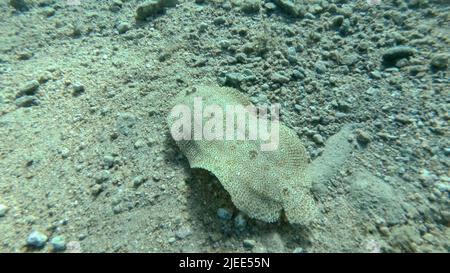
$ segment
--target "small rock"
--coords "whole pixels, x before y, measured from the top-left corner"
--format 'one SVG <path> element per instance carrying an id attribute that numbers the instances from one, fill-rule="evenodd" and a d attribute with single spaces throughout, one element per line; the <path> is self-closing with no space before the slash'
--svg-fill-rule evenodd
<path id="1" fill-rule="evenodd" d="M 379 230 L 381 234 L 385 236 L 389 236 L 390 232 L 389 228 L 385 226 L 381 226 L 380 228 L 379 226 Z"/>
<path id="2" fill-rule="evenodd" d="M 96 174 L 95 179 L 95 181 L 98 185 L 99 184 L 109 181 L 111 176 L 109 171 L 107 170 L 103 170 Z"/>
<path id="3" fill-rule="evenodd" d="M 312 138 L 313 138 L 313 140 L 316 144 L 320 144 L 320 145 L 324 143 L 324 141 L 323 137 L 319 134 L 314 134 Z"/>
<path id="4" fill-rule="evenodd" d="M 17 54 L 17 58 L 20 60 L 28 60 L 35 55 L 34 54 L 34 53 L 30 51 L 25 51 L 21 52 L 18 52 Z"/>
<path id="5" fill-rule="evenodd" d="M 129 23 L 127 22 L 121 22 L 117 25 L 117 29 L 119 34 L 123 34 L 125 33 L 131 28 Z"/>
<path id="6" fill-rule="evenodd" d="M 430 63 L 431 67 L 437 70 L 443 70 L 447 68 L 448 66 L 450 55 L 448 54 L 443 53 L 439 53 L 435 55 L 432 58 Z"/>
<path id="7" fill-rule="evenodd" d="M 103 159 L 104 167 L 105 165 L 108 169 L 109 168 L 113 167 L 116 162 L 115 158 L 111 155 L 107 155 L 106 156 L 105 155 Z"/>
<path id="8" fill-rule="evenodd" d="M 110 8 L 109 6 L 110 11 L 114 12 L 118 12 L 122 7 L 123 5 L 122 1 L 118 0 L 113 0 L 115 1 L 111 1 L 113 2 L 110 6 Z"/>
<path id="9" fill-rule="evenodd" d="M 191 235 L 192 233 L 191 229 L 188 227 L 181 227 L 181 228 L 177 230 L 175 234 L 176 238 L 180 239 L 184 239 Z"/>
<path id="10" fill-rule="evenodd" d="M 38 231 L 32 231 L 28 236 L 26 240 L 26 244 L 31 247 L 37 248 L 41 248 L 44 246 L 48 239 L 48 237 L 44 234 Z"/>
<path id="11" fill-rule="evenodd" d="M 269 11 L 274 11 L 276 9 L 276 5 L 274 3 L 270 2 L 264 4 L 265 8 Z"/>
<path id="12" fill-rule="evenodd" d="M 40 84 L 41 84 L 48 82 L 51 78 L 52 80 L 53 76 L 51 72 L 47 71 L 46 71 L 41 75 L 40 76 L 38 80 Z"/>
<path id="13" fill-rule="evenodd" d="M 91 190 L 91 194 L 94 196 L 96 196 L 100 194 L 103 190 L 103 186 L 100 184 L 96 184 L 92 186 Z"/>
<path id="14" fill-rule="evenodd" d="M 116 205 L 112 207 L 112 209 L 114 214 L 118 214 L 122 213 L 125 209 L 123 206 L 119 205 Z"/>
<path id="15" fill-rule="evenodd" d="M 374 79 L 381 79 L 382 77 L 381 73 L 379 71 L 375 70 L 375 71 L 370 72 L 370 76 Z"/>
<path id="16" fill-rule="evenodd" d="M 169 243 L 172 244 L 175 242 L 176 242 L 176 238 L 174 237 L 170 237 L 168 240 Z"/>
<path id="17" fill-rule="evenodd" d="M 441 192 L 446 192 L 450 193 L 450 185 L 449 183 L 439 182 L 437 183 L 436 183 L 435 187 Z M 0 212 L 1 210 L 1 204 L 0 206 Z"/>
<path id="18" fill-rule="evenodd" d="M 160 1 L 151 0 L 139 5 L 136 11 L 136 15 L 135 17 L 137 21 L 142 21 L 149 17 L 161 12 L 162 12 L 163 8 L 160 4 Z"/>
<path id="19" fill-rule="evenodd" d="M 240 10 L 246 13 L 255 13 L 259 11 L 260 7 L 260 0 L 241 0 L 239 4 L 238 5 L 240 6 Z"/>
<path id="20" fill-rule="evenodd" d="M 50 241 L 50 245 L 51 244 L 54 251 L 64 251 L 66 248 L 66 244 L 64 238 L 61 236 L 55 236 L 57 237 L 53 237 Z"/>
<path id="21" fill-rule="evenodd" d="M 407 115 L 403 114 L 399 114 L 395 116 L 395 121 L 399 122 L 403 124 L 408 124 L 412 122 L 412 121 Z"/>
<path id="22" fill-rule="evenodd" d="M 83 31 L 82 26 L 80 24 L 76 23 L 75 24 L 70 26 L 70 33 L 69 31 L 68 35 L 74 38 L 80 37 L 82 35 Z"/>
<path id="23" fill-rule="evenodd" d="M 9 0 L 9 5 L 11 6 L 15 9 L 19 11 L 25 11 L 29 10 L 29 8 L 27 2 L 24 0 Z"/>
<path id="24" fill-rule="evenodd" d="M 304 253 L 304 249 L 301 247 L 296 247 L 293 251 L 293 253 Z"/>
<path id="25" fill-rule="evenodd" d="M 363 145 L 367 145 L 371 141 L 371 137 L 370 134 L 365 131 L 361 130 L 357 130 L 356 133 L 356 138 L 359 143 Z"/>
<path id="26" fill-rule="evenodd" d="M 64 159 L 68 158 L 70 154 L 70 150 L 68 148 L 62 147 L 58 149 L 58 154 L 61 155 L 62 158 Z"/>
<path id="27" fill-rule="evenodd" d="M 228 86 L 236 88 L 239 88 L 241 83 L 244 78 L 244 76 L 240 73 L 227 73 L 225 76 L 225 85 Z"/>
<path id="28" fill-rule="evenodd" d="M 299 3 L 294 3 L 294 1 L 288 0 L 276 0 L 275 3 L 278 7 L 279 9 L 288 14 L 295 17 L 300 17 L 304 15 L 304 10 L 300 9 L 301 5 L 297 4 Z"/>
<path id="29" fill-rule="evenodd" d="M 118 115 L 117 124 L 118 125 L 116 125 L 119 132 L 124 135 L 128 135 L 131 131 L 131 129 L 135 124 L 137 120 L 137 119 L 133 114 L 129 113 L 119 113 Z"/>
<path id="30" fill-rule="evenodd" d="M 39 99 L 35 96 L 23 96 L 21 97 L 16 99 L 15 102 L 16 106 L 19 107 L 27 107 L 36 106 L 40 104 L 40 103 Z"/>
<path id="31" fill-rule="evenodd" d="M 400 250 L 408 252 L 413 252 L 418 251 L 416 247 L 420 240 L 420 233 L 415 227 L 411 226 L 402 226 L 398 227 L 395 227 L 391 233 L 390 236 L 390 244 Z"/>
<path id="32" fill-rule="evenodd" d="M 228 210 L 224 208 L 219 208 L 217 211 L 217 215 L 219 219 L 226 221 L 227 221 L 231 220 L 232 216 L 232 213 Z"/>
<path id="33" fill-rule="evenodd" d="M 82 253 L 81 245 L 79 241 L 71 241 L 67 243 L 66 248 L 66 253 Z"/>
<path id="34" fill-rule="evenodd" d="M 225 23 L 226 21 L 225 17 L 221 16 L 216 18 L 215 18 L 213 22 L 215 25 L 221 25 Z"/>
<path id="35" fill-rule="evenodd" d="M 77 83 L 73 85 L 72 90 L 72 95 L 74 96 L 78 96 L 84 93 L 85 92 L 85 88 L 82 84 L 78 83 Z"/>
<path id="36" fill-rule="evenodd" d="M 245 239 L 243 242 L 243 244 L 244 248 L 249 249 L 253 249 L 256 245 L 256 241 L 251 239 Z"/>
<path id="37" fill-rule="evenodd" d="M 390 65 L 391 65 L 395 64 L 398 60 L 409 57 L 413 55 L 414 55 L 415 51 L 413 48 L 406 46 L 396 46 L 388 49 L 384 52 L 382 57 L 385 64 Z"/>
<path id="38" fill-rule="evenodd" d="M 234 219 L 234 227 L 239 231 L 241 231 L 245 229 L 247 223 L 245 218 L 243 214 L 241 213 L 239 213 Z"/>
<path id="39" fill-rule="evenodd" d="M 199 33 L 203 33 L 207 31 L 205 30 L 207 30 L 209 25 L 203 22 L 199 24 L 198 31 Z"/>
<path id="40" fill-rule="evenodd" d="M 56 10 L 54 8 L 50 7 L 45 7 L 47 8 L 44 8 L 42 13 L 46 16 L 49 17 L 53 16 L 54 15 L 55 15 Z"/>
<path id="41" fill-rule="evenodd" d="M 427 182 L 424 184 L 431 184 L 433 179 L 432 175 L 431 175 L 430 171 L 429 171 L 426 169 L 421 169 L 419 172 L 419 176 L 420 180 L 425 181 L 423 182 Z"/>
<path id="42" fill-rule="evenodd" d="M 296 48 L 294 47 L 288 47 L 287 52 L 287 58 L 290 63 L 296 63 L 297 61 L 297 55 Z"/>
<path id="43" fill-rule="evenodd" d="M 138 187 L 146 181 L 146 178 L 142 176 L 136 176 L 133 180 L 133 185 L 136 189 Z"/>
<path id="44" fill-rule="evenodd" d="M 35 95 L 35 94 L 38 89 L 40 85 L 38 81 L 37 80 L 33 80 L 28 82 L 23 86 L 22 86 L 16 96 L 17 98 L 22 96 L 29 95 Z"/>
<path id="45" fill-rule="evenodd" d="M 163 12 L 164 9 L 168 7 L 173 7 L 177 4 L 178 0 L 150 0 L 138 6 L 135 17 L 137 21 L 142 21 L 149 17 L 157 14 Z"/>
<path id="46" fill-rule="evenodd" d="M 344 16 L 343 15 L 340 15 L 333 17 L 332 22 L 332 26 L 336 28 L 338 28 L 343 24 L 344 20 Z"/>
<path id="47" fill-rule="evenodd" d="M 146 144 L 146 142 L 144 140 L 140 139 L 138 139 L 134 144 L 134 148 L 137 149 L 144 147 Z"/>
<path id="48" fill-rule="evenodd" d="M 305 73 L 299 70 L 293 70 L 292 77 L 297 80 L 301 79 L 300 80 L 305 78 Z"/>
<path id="49" fill-rule="evenodd" d="M 350 66 L 357 62 L 358 60 L 358 55 L 356 54 L 347 54 L 341 57 L 341 63 L 345 65 Z"/>
<path id="50" fill-rule="evenodd" d="M 9 209 L 6 205 L 2 204 L 0 204 L 0 217 L 4 217 L 8 211 Z"/>
<path id="51" fill-rule="evenodd" d="M 274 83 L 286 83 L 290 81 L 290 79 L 286 76 L 281 73 L 277 72 L 276 72 L 272 74 L 270 78 Z"/>
<path id="52" fill-rule="evenodd" d="M 322 61 L 318 61 L 315 66 L 315 69 L 317 73 L 321 74 L 325 73 L 327 69 L 326 64 L 326 63 Z"/>

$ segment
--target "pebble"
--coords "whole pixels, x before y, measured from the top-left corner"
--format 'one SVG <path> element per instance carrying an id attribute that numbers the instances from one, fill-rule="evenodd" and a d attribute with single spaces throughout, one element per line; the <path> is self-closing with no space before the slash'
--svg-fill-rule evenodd
<path id="1" fill-rule="evenodd" d="M 0 204 L 0 217 L 4 217 L 8 211 L 9 209 L 6 205 L 2 204 Z"/>
<path id="2" fill-rule="evenodd" d="M 288 61 L 292 63 L 296 63 L 297 61 L 297 55 L 296 48 L 294 47 L 288 47 L 287 52 L 287 57 Z"/>
<path id="3" fill-rule="evenodd" d="M 312 138 L 313 138 L 313 141 L 317 144 L 323 144 L 324 142 L 324 141 L 323 137 L 319 134 L 314 134 Z"/>
<path id="4" fill-rule="evenodd" d="M 113 12 L 117 12 L 122 8 L 123 4 L 121 0 L 114 0 L 112 4 L 110 5 L 109 10 Z"/>
<path id="5" fill-rule="evenodd" d="M 275 3 L 279 8 L 279 9 L 288 14 L 295 17 L 300 17 L 302 16 L 304 12 L 300 9 L 298 7 L 299 4 L 297 2 L 297 4 L 292 1 L 282 0 L 278 0 L 280 1 L 275 1 Z"/>
<path id="6" fill-rule="evenodd" d="M 162 12 L 166 7 L 171 7 L 175 6 L 178 1 L 176 0 L 151 0 L 145 2 L 138 6 L 136 10 L 136 14 L 135 19 L 138 21 L 142 21 L 149 17 L 157 14 Z"/>
<path id="7" fill-rule="evenodd" d="M 359 143 L 363 145 L 366 145 L 371 142 L 371 137 L 369 133 L 365 131 L 361 130 L 357 130 L 356 133 L 356 138 Z"/>
<path id="8" fill-rule="evenodd" d="M 301 247 L 296 247 L 293 251 L 292 253 L 304 253 L 304 249 Z"/>
<path id="9" fill-rule="evenodd" d="M 332 26 L 336 28 L 338 28 L 343 24 L 344 20 L 344 16 L 340 15 L 333 17 L 332 22 Z"/>
<path id="10" fill-rule="evenodd" d="M 57 237 L 53 237 L 50 241 L 50 245 L 51 244 L 54 251 L 64 251 L 66 248 L 66 244 L 64 238 L 61 236 L 55 236 Z"/>
<path id="11" fill-rule="evenodd" d="M 347 66 L 351 66 L 352 65 L 358 61 L 358 55 L 356 54 L 348 54 L 341 57 L 341 63 L 347 65 Z"/>
<path id="12" fill-rule="evenodd" d="M 45 244 L 47 242 L 48 238 L 46 235 L 38 231 L 32 231 L 28 236 L 26 240 L 27 245 L 31 247 L 38 248 L 42 248 Z"/>
<path id="13" fill-rule="evenodd" d="M 375 70 L 371 72 L 370 71 L 370 76 L 374 79 L 381 79 L 382 77 L 381 73 L 379 71 Z"/>
<path id="14" fill-rule="evenodd" d="M 226 21 L 225 17 L 221 16 L 216 18 L 215 18 L 213 22 L 215 25 L 221 25 L 225 23 Z"/>
<path id="15" fill-rule="evenodd" d="M 107 170 L 103 170 L 96 174 L 95 178 L 95 182 L 98 184 L 104 183 L 105 182 L 109 180 L 110 180 L 111 176 L 109 171 Z"/>
<path id="16" fill-rule="evenodd" d="M 243 246 L 248 249 L 253 249 L 256 245 L 256 241 L 251 239 L 245 239 L 243 242 Z"/>
<path id="17" fill-rule="evenodd" d="M 38 89 L 40 85 L 38 81 L 36 80 L 32 80 L 23 85 L 19 90 L 19 91 L 16 96 L 17 98 L 22 96 L 29 95 L 35 95 L 35 94 Z"/>
<path id="18" fill-rule="evenodd" d="M 81 246 L 79 241 L 71 241 L 67 243 L 66 248 L 66 253 L 82 253 L 82 251 Z"/>
<path id="19" fill-rule="evenodd" d="M 414 49 L 408 46 L 396 46 L 388 49 L 384 52 L 382 57 L 384 62 L 388 64 L 392 64 L 401 59 L 409 57 L 413 55 L 414 55 L 415 51 Z"/>
<path id="20" fill-rule="evenodd" d="M 403 114 L 399 114 L 395 116 L 395 121 L 397 121 L 403 124 L 408 124 L 412 122 L 412 121 L 407 115 Z"/>
<path id="21" fill-rule="evenodd" d="M 443 53 L 438 53 L 432 57 L 430 64 L 432 68 L 440 70 L 442 70 L 448 67 L 448 66 L 450 55 Z"/>
<path id="22" fill-rule="evenodd" d="M 177 230 L 175 234 L 176 238 L 180 239 L 184 239 L 191 235 L 192 234 L 192 230 L 188 227 L 181 227 L 181 228 Z"/>
<path id="23" fill-rule="evenodd" d="M 78 83 L 77 83 L 73 85 L 72 90 L 72 95 L 74 96 L 78 96 L 84 93 L 85 92 L 85 88 L 82 84 Z"/>
<path id="24" fill-rule="evenodd" d="M 146 178 L 142 176 L 136 176 L 133 180 L 133 185 L 136 189 L 138 187 L 146 181 Z"/>
<path id="25" fill-rule="evenodd" d="M 134 144 L 134 148 L 137 149 L 144 147 L 146 144 L 146 142 L 144 140 L 140 139 L 138 139 Z"/>
<path id="26" fill-rule="evenodd" d="M 381 234 L 385 236 L 389 236 L 390 232 L 389 228 L 385 226 L 381 226 L 380 228 L 379 226 L 379 230 Z"/>
<path id="27" fill-rule="evenodd" d="M 325 62 L 321 61 L 320 61 L 316 63 L 315 68 L 316 72 L 320 74 L 321 74 L 325 73 L 327 69 L 326 64 Z"/>
<path id="28" fill-rule="evenodd" d="M 293 70 L 292 76 L 293 78 L 298 80 L 299 79 L 304 79 L 305 77 L 305 73 L 302 72 L 298 70 Z"/>
<path id="29" fill-rule="evenodd" d="M 24 0 L 9 0 L 9 5 L 10 5 L 15 9 L 19 11 L 25 11 L 29 10 L 29 8 L 27 2 Z"/>
<path id="30" fill-rule="evenodd" d="M 108 169 L 109 168 L 113 167 L 116 162 L 115 158 L 111 155 L 105 155 L 103 159 L 104 167 L 105 165 Z"/>
<path id="31" fill-rule="evenodd" d="M 100 184 L 96 184 L 92 186 L 91 190 L 91 194 L 95 196 L 99 195 L 103 190 L 103 186 Z"/>
<path id="32" fill-rule="evenodd" d="M 265 7 L 268 11 L 272 11 L 276 9 L 276 5 L 274 3 L 270 2 L 266 3 L 265 3 L 264 7 L 265 5 Z"/>
<path id="33" fill-rule="evenodd" d="M 241 0 L 239 4 L 240 8 L 240 10 L 246 13 L 255 13 L 259 11 L 260 7 L 260 0 Z"/>
<path id="34" fill-rule="evenodd" d="M 40 84 L 47 82 L 51 79 L 53 78 L 53 76 L 51 72 L 47 71 L 44 72 L 40 75 L 38 80 Z"/>
<path id="35" fill-rule="evenodd" d="M 224 208 L 219 208 L 217 211 L 217 215 L 219 219 L 227 221 L 231 220 L 232 216 L 232 213 L 228 210 Z"/>
<path id="36" fill-rule="evenodd" d="M 279 72 L 276 72 L 272 74 L 270 78 L 274 83 L 286 83 L 290 81 L 290 79 L 286 76 Z"/>
<path id="37" fill-rule="evenodd" d="M 117 25 L 117 29 L 119 34 L 123 34 L 127 32 L 131 28 L 129 23 L 127 22 L 121 22 Z"/>
<path id="38" fill-rule="evenodd" d="M 227 73 L 225 76 L 225 85 L 228 86 L 232 87 L 239 88 L 240 85 L 242 80 L 244 79 L 244 76 L 240 73 Z"/>
<path id="39" fill-rule="evenodd" d="M 441 192 L 446 192 L 450 193 L 450 185 L 449 183 L 437 182 L 439 183 L 435 183 L 437 184 L 435 185 L 437 189 Z M 1 210 L 1 204 L 0 206 L 0 212 Z M 1 217 L 1 212 L 0 215 Z"/>
<path id="40" fill-rule="evenodd" d="M 69 36 L 76 38 L 81 36 L 83 31 L 81 25 L 80 25 L 77 23 L 71 26 L 71 30 L 69 34 Z"/>
<path id="41" fill-rule="evenodd" d="M 133 114 L 129 113 L 120 113 L 118 114 L 117 125 L 117 129 L 120 133 L 124 135 L 128 135 L 131 131 L 131 129 L 135 124 L 137 120 L 137 119 Z"/>
<path id="42" fill-rule="evenodd" d="M 28 96 L 23 96 L 16 99 L 15 102 L 16 106 L 19 107 L 27 107 L 36 106 L 40 104 L 40 103 L 39 99 L 35 96 L 30 96 L 26 95 Z"/>
<path id="43" fill-rule="evenodd" d="M 234 226 L 237 230 L 241 231 L 245 229 L 246 227 L 247 222 L 245 216 L 241 213 L 239 213 L 234 219 Z"/>

